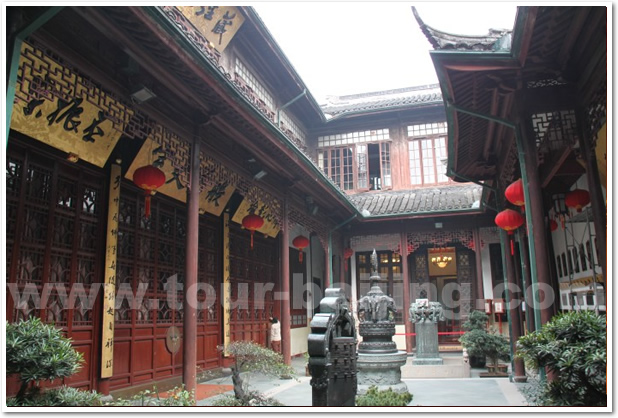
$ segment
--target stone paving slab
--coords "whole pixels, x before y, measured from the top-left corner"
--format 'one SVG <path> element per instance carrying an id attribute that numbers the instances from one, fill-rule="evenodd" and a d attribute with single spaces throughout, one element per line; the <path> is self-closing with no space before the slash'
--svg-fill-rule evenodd
<path id="1" fill-rule="evenodd" d="M 402 379 L 414 397 L 409 406 L 446 407 L 511 407 L 526 406 L 525 399 L 518 389 L 519 384 L 511 382 L 508 378 L 484 378 L 473 377 L 469 378 L 439 379 Z M 261 392 L 280 401 L 286 406 L 305 407 L 312 405 L 312 390 L 310 384 L 310 377 L 304 375 L 304 359 L 294 359 L 292 364 L 298 373 L 296 379 L 282 379 L 258 375 L 254 375 L 249 378 L 250 388 Z M 227 385 L 231 384 L 231 377 L 227 376 L 203 383 Z M 201 406 L 208 406 L 216 397 L 199 400 L 197 404 Z"/>

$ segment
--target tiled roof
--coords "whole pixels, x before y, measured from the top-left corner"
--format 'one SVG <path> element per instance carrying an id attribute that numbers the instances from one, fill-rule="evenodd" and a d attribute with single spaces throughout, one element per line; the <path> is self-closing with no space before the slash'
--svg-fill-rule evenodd
<path id="1" fill-rule="evenodd" d="M 421 30 L 435 50 L 453 50 L 476 51 L 508 51 L 511 47 L 511 38 L 512 30 L 508 29 L 496 29 L 490 28 L 488 34 L 475 36 L 451 34 L 434 28 L 425 24 L 419 15 L 415 7 L 411 8 Z"/>
<path id="2" fill-rule="evenodd" d="M 400 191 L 371 191 L 348 196 L 361 213 L 366 209 L 373 216 L 404 214 L 418 214 L 430 212 L 445 212 L 477 208 L 483 191 L 481 186 L 474 184 L 453 185 L 430 187 Z"/>
<path id="3" fill-rule="evenodd" d="M 332 117 L 354 112 L 368 112 L 404 106 L 410 106 L 435 103 L 438 104 L 443 104 L 441 92 L 438 85 L 430 85 L 397 89 L 392 90 L 359 94 L 342 96 L 331 96 L 327 97 L 328 103 L 320 106 L 325 115 Z"/>

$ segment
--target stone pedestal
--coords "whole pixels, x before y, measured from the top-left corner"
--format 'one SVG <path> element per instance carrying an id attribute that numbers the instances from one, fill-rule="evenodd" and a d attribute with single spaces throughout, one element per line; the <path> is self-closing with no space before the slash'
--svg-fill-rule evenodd
<path id="1" fill-rule="evenodd" d="M 443 365 L 443 360 L 439 355 L 438 335 L 436 322 L 424 322 L 415 324 L 416 336 L 416 356 L 413 360 L 413 365 Z"/>
<path id="2" fill-rule="evenodd" d="M 407 385 L 401 381 L 401 367 L 406 364 L 407 352 L 399 350 L 393 353 L 383 354 L 367 354 L 359 353 L 357 363 L 357 370 L 358 392 L 359 395 L 366 393 L 370 386 L 375 386 L 380 390 L 386 390 L 391 389 L 397 393 L 403 393 L 408 391 Z"/>
<path id="3" fill-rule="evenodd" d="M 392 337 L 395 333 L 395 325 L 393 318 L 396 311 L 394 301 L 391 297 L 384 294 L 379 286 L 380 277 L 377 273 L 377 255 L 375 249 L 371 257 L 372 270 L 370 291 L 358 301 L 359 333 L 364 339 L 359 345 L 357 367 L 358 394 L 364 394 L 372 386 L 376 386 L 379 391 L 391 389 L 397 393 L 408 392 L 407 385 L 401 381 L 401 367 L 407 363 L 407 353 L 397 349 L 396 344 L 392 341 Z"/>
<path id="4" fill-rule="evenodd" d="M 414 365 L 442 365 L 443 361 L 439 354 L 437 323 L 439 321 L 444 321 L 444 317 L 442 305 L 438 302 L 428 302 L 427 299 L 417 299 L 417 301 L 411 304 L 409 311 L 410 319 L 415 324 L 416 338 L 416 356 L 412 363 Z"/>

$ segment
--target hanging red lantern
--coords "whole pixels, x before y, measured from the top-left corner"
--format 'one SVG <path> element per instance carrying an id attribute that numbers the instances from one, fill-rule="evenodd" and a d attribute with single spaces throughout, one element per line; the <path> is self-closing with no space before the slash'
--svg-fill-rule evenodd
<path id="1" fill-rule="evenodd" d="M 558 224 L 555 219 L 551 219 L 550 222 L 550 228 L 552 232 L 556 230 L 558 228 Z"/>
<path id="2" fill-rule="evenodd" d="M 133 182 L 139 187 L 145 191 L 145 217 L 148 218 L 150 217 L 151 196 L 155 194 L 156 190 L 164 184 L 166 180 L 164 172 L 158 168 L 152 165 L 149 165 L 138 168 L 133 174 Z"/>
<path id="3" fill-rule="evenodd" d="M 496 225 L 503 229 L 507 231 L 508 235 L 512 235 L 514 230 L 520 227 L 524 222 L 523 216 L 519 213 L 511 209 L 506 209 L 496 215 L 495 220 Z M 515 254 L 514 253 L 514 246 L 512 237 L 510 241 L 511 247 L 511 255 Z"/>
<path id="4" fill-rule="evenodd" d="M 303 261 L 303 248 L 306 248 L 310 243 L 309 239 L 302 235 L 300 235 L 295 238 L 294 239 L 292 243 L 299 251 L 299 262 L 302 263 Z"/>
<path id="5" fill-rule="evenodd" d="M 590 203 L 590 196 L 588 190 L 579 189 L 575 189 L 567 194 L 565 198 L 565 203 L 567 207 L 571 208 L 575 208 L 578 212 L 582 212 L 583 207 Z"/>
<path id="6" fill-rule="evenodd" d="M 244 217 L 242 221 L 242 226 L 246 229 L 250 231 L 251 235 L 251 249 L 253 249 L 253 241 L 254 231 L 260 229 L 264 224 L 264 219 L 258 215 L 254 214 L 249 214 Z"/>
<path id="7" fill-rule="evenodd" d="M 344 251 L 344 261 L 345 259 L 344 268 L 346 272 L 348 268 L 348 259 L 351 258 L 354 252 L 351 248 L 345 248 Z"/>
<path id="8" fill-rule="evenodd" d="M 521 178 L 514 182 L 507 187 L 505 191 L 505 196 L 508 201 L 513 204 L 521 207 L 522 212 L 524 211 L 525 201 L 523 183 Z"/>

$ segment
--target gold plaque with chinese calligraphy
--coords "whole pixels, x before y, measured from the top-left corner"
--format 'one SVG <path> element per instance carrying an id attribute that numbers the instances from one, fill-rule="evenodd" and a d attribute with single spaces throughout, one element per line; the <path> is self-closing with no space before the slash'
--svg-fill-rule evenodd
<path id="1" fill-rule="evenodd" d="M 105 264 L 104 290 L 102 320 L 101 378 L 110 378 L 113 374 L 114 340 L 115 313 L 114 315 L 115 303 L 117 247 L 118 216 L 120 195 L 120 187 L 121 167 L 117 164 L 112 164 L 111 168 L 110 181 L 111 185 L 109 194 Z"/>
<path id="2" fill-rule="evenodd" d="M 12 113 L 11 128 L 60 150 L 74 155 L 81 159 L 100 167 L 104 166 L 111 152 L 120 138 L 121 132 L 115 130 L 112 123 L 104 117 L 104 112 L 81 97 L 77 97 L 68 102 L 54 96 L 53 101 L 44 99 L 38 100 L 33 100 L 29 103 L 16 102 Z"/>
<path id="3" fill-rule="evenodd" d="M 245 18 L 236 7 L 230 6 L 176 6 L 182 13 L 199 31 L 208 41 L 210 41 L 219 52 L 223 51 L 243 23 Z"/>
<path id="4" fill-rule="evenodd" d="M 133 161 L 125 175 L 126 178 L 133 181 L 133 174 L 138 168 L 149 165 L 153 165 L 163 171 L 167 182 L 157 189 L 157 193 L 162 193 L 179 201 L 186 202 L 186 185 L 181 182 L 179 170 L 173 166 L 170 160 L 167 156 L 170 151 L 163 146 L 159 144 L 149 137 L 145 141 L 138 154 Z"/>
<path id="5" fill-rule="evenodd" d="M 231 220 L 241 225 L 244 217 L 251 213 L 254 213 L 260 216 L 264 219 L 264 224 L 260 229 L 256 230 L 273 238 L 276 237 L 280 229 L 275 222 L 269 208 L 260 201 L 250 203 L 248 199 L 244 199 Z"/>
<path id="6" fill-rule="evenodd" d="M 11 128 L 69 154 L 74 159 L 82 159 L 99 167 L 103 167 L 122 134 L 123 122 L 118 120 L 112 121 L 109 116 L 109 110 L 94 103 L 111 104 L 126 117 L 130 117 L 131 111 L 99 90 L 87 91 L 86 80 L 68 68 L 64 68 L 52 59 L 40 52 L 36 54 L 33 47 L 24 42 L 22 46 L 18 79 L 11 119 Z"/>
<path id="7" fill-rule="evenodd" d="M 134 172 L 139 168 L 148 165 L 154 165 L 165 173 L 166 183 L 157 189 L 157 193 L 161 193 L 182 202 L 187 202 L 187 190 L 185 185 L 181 180 L 181 173 L 173 166 L 168 157 L 170 151 L 164 146 L 160 145 L 151 138 L 147 138 L 136 157 L 131 164 L 125 175 L 126 178 L 132 181 Z M 227 182 L 223 181 L 211 186 L 207 186 L 201 191 L 199 207 L 201 213 L 207 212 L 219 217 L 227 205 L 234 192 L 235 187 Z M 203 169 L 208 163 L 206 160 L 201 162 Z"/>
<path id="8" fill-rule="evenodd" d="M 219 183 L 211 187 L 208 187 L 200 193 L 200 212 L 207 212 L 216 216 L 220 216 L 235 191 L 235 187 L 233 185 L 229 185 L 225 183 Z"/>

